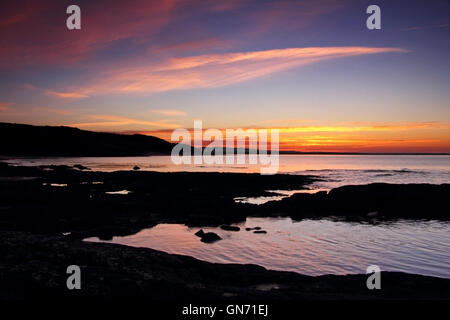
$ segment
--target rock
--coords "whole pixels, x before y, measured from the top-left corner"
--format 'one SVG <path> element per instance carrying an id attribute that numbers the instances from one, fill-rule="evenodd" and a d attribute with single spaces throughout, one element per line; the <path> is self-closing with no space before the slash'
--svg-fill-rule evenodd
<path id="1" fill-rule="evenodd" d="M 222 294 L 222 296 L 228 298 L 237 296 L 237 294 L 235 293 L 230 293 L 226 292 Z"/>
<path id="2" fill-rule="evenodd" d="M 204 237 L 202 236 L 206 233 L 201 229 L 194 234 L 199 237 Z"/>
<path id="3" fill-rule="evenodd" d="M 257 230 L 261 230 L 261 227 L 257 226 L 258 227 L 248 227 L 244 230 L 248 231 Z"/>
<path id="4" fill-rule="evenodd" d="M 140 167 L 136 165 L 133 167 L 133 170 L 138 171 L 136 170 L 140 170 Z"/>
<path id="5" fill-rule="evenodd" d="M 240 231 L 240 228 L 236 226 L 226 225 L 221 225 L 220 228 L 227 231 Z"/>
<path id="6" fill-rule="evenodd" d="M 202 242 L 207 243 L 212 243 L 218 241 L 222 239 L 220 236 L 215 233 L 211 232 L 207 232 L 205 233 L 201 228 L 199 231 L 194 234 L 199 237 L 200 237 Z"/>
<path id="7" fill-rule="evenodd" d="M 212 243 L 221 240 L 222 238 L 215 233 L 211 232 L 206 232 L 208 233 L 203 233 L 205 234 L 201 237 L 201 241 L 205 243 Z"/>
<path id="8" fill-rule="evenodd" d="M 257 230 L 252 232 L 255 234 L 267 234 L 267 231 L 263 230 Z"/>
<path id="9" fill-rule="evenodd" d="M 449 219 L 449 204 L 450 184 L 435 185 L 431 184 L 399 184 L 374 183 L 365 185 L 349 185 L 331 189 L 328 194 L 322 193 L 311 194 L 298 193 L 278 201 L 270 201 L 259 206 L 258 209 L 270 214 L 281 212 L 285 215 L 298 220 L 311 217 L 338 216 L 348 220 L 367 219 L 378 217 L 385 219 L 406 218 Z"/>
<path id="10" fill-rule="evenodd" d="M 91 169 L 87 167 L 80 164 L 77 164 L 73 165 L 73 168 L 75 168 L 81 171 L 84 170 L 89 170 Z"/>

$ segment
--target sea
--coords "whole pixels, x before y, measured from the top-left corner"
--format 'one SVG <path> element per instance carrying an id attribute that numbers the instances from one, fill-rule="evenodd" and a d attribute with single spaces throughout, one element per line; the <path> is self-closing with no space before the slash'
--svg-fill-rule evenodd
<path id="1" fill-rule="evenodd" d="M 289 218 L 249 218 L 238 225 L 241 231 L 237 232 L 202 226 L 188 227 L 182 224 L 160 224 L 129 236 L 115 237 L 109 242 L 93 237 L 84 240 L 96 242 L 100 241 L 138 247 L 146 247 L 173 253 L 191 256 L 205 261 L 223 263 L 257 264 L 272 270 L 291 271 L 309 275 L 365 273 L 368 266 L 377 265 L 383 271 L 394 271 L 450 278 L 450 223 L 446 221 L 428 220 L 407 220 L 360 222 L 346 222 L 327 219 L 294 221 Z M 328 190 L 345 185 L 357 185 L 378 182 L 401 184 L 416 183 L 426 183 L 437 184 L 450 183 L 450 155 L 279 155 L 279 173 L 294 175 L 316 175 L 320 180 L 308 186 L 309 190 L 271 190 L 276 195 L 260 197 L 237 197 L 235 201 L 259 205 L 268 201 L 278 201 L 297 192 L 315 192 L 319 190 Z M 176 172 L 180 171 L 199 172 L 227 172 L 260 173 L 260 166 L 247 164 L 221 165 L 197 165 L 191 164 L 175 165 L 169 156 L 153 156 L 149 157 L 84 157 L 62 158 L 19 158 L 2 160 L 12 165 L 36 166 L 41 165 L 71 165 L 80 164 L 97 171 L 132 170 L 136 165 L 143 171 Z M 202 243 L 194 233 L 201 229 L 218 233 L 223 240 L 210 244 Z M 257 234 L 244 229 L 257 226 L 265 230 L 267 234 Z M 117 193 L 118 198 L 128 193 Z"/>

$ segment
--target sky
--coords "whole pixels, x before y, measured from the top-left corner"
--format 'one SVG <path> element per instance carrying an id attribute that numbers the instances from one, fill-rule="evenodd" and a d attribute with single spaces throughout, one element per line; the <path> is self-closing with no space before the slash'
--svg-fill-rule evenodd
<path id="1" fill-rule="evenodd" d="M 169 140 L 171 132 L 177 128 L 192 128 L 195 120 L 203 120 L 203 128 L 279 128 L 281 150 L 359 152 L 450 152 L 450 10 L 450 0 L 409 1 L 267 0 L 158 0 L 105 1 L 97 0 L 15 0 L 0 3 L 0 121 L 41 125 L 66 125 L 94 131 L 150 134 Z M 366 7 L 375 3 L 381 8 L 381 30 L 368 30 Z M 68 30 L 66 8 L 74 3 L 81 8 L 81 30 Z"/>

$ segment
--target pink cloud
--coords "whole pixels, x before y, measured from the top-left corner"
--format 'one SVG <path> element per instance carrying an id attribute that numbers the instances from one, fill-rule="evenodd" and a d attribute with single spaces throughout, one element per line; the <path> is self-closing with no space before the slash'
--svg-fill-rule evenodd
<path id="1" fill-rule="evenodd" d="M 8 111 L 10 106 L 15 105 L 15 103 L 5 102 L 1 103 L 3 102 L 0 102 L 0 111 Z"/>
<path id="2" fill-rule="evenodd" d="M 59 92 L 50 90 L 46 90 L 45 93 L 59 98 L 68 99 L 75 99 L 86 98 L 89 96 L 87 95 L 74 92 Z"/>
<path id="3" fill-rule="evenodd" d="M 152 110 L 153 113 L 159 114 L 167 116 L 185 116 L 186 114 L 186 112 L 178 110 L 168 109 L 160 109 L 156 110 Z"/>
<path id="4" fill-rule="evenodd" d="M 176 124 L 171 123 L 167 123 L 162 121 L 150 121 L 139 119 L 137 119 L 121 116 L 105 114 L 100 115 L 87 115 L 86 117 L 95 121 L 80 122 L 68 124 L 68 126 L 80 127 L 81 128 L 97 128 L 112 127 L 116 128 L 119 127 L 133 125 L 137 125 L 147 127 L 170 128 L 177 128 L 181 126 Z"/>
<path id="5" fill-rule="evenodd" d="M 70 32 L 65 26 L 65 10 L 71 2 L 67 0 L 54 1 L 50 0 L 21 0 L 6 3 L 0 12 L 0 68 L 35 65 L 52 65 L 65 66 L 88 61 L 97 53 L 118 41 L 127 40 L 134 44 L 147 44 L 151 51 L 178 53 L 182 51 L 221 49 L 230 48 L 236 37 L 229 39 L 221 39 L 202 24 L 187 18 L 191 14 L 199 13 L 213 17 L 224 12 L 230 15 L 228 22 L 240 24 L 239 35 L 245 34 L 254 36 L 270 30 L 308 24 L 319 16 L 341 5 L 337 0 L 297 1 L 280 1 L 264 3 L 235 0 L 220 1 L 140 0 L 109 0 L 106 5 L 103 1 L 84 1 L 80 3 L 82 18 L 82 29 Z M 178 34 L 154 40 L 154 36 L 169 26 L 184 23 L 177 29 L 190 32 L 182 32 L 183 35 L 189 34 L 188 40 Z M 240 12 L 250 12 L 244 18 Z M 135 52 L 136 56 L 140 56 L 143 52 Z"/>
<path id="6" fill-rule="evenodd" d="M 8 67 L 45 64 L 56 64 L 65 65 L 85 60 L 94 52 L 116 41 L 126 39 L 145 39 L 168 24 L 171 19 L 171 13 L 177 0 L 165 0 L 157 1 L 135 0 L 127 1 L 111 0 L 106 3 L 99 1 L 90 1 L 82 4 L 82 29 L 75 31 L 69 31 L 65 25 L 66 14 L 65 10 L 71 2 L 67 1 L 53 1 L 49 0 L 31 1 L 23 0 L 7 4 L 0 12 L 0 44 L 2 48 L 0 52 L 0 67 Z"/>
<path id="7" fill-rule="evenodd" d="M 173 58 L 158 63 L 133 67 L 119 67 L 115 70 L 110 70 L 106 73 L 101 75 L 87 86 L 76 89 L 80 94 L 91 95 L 109 93 L 152 93 L 175 90 L 218 87 L 230 85 L 255 79 L 278 72 L 325 60 L 361 55 L 376 54 L 391 52 L 407 52 L 400 48 L 345 47 L 310 47 L 308 48 L 296 48 L 217 54 L 213 54 L 185 57 Z"/>

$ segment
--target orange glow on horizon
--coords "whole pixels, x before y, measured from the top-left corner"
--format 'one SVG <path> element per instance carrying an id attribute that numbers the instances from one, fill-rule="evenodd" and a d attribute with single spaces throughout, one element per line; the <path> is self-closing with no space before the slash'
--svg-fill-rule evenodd
<path id="1" fill-rule="evenodd" d="M 315 126 L 271 128 L 260 128 L 264 129 L 279 129 L 279 151 L 316 152 L 383 152 L 428 153 L 450 153 L 450 123 L 421 122 L 416 123 L 371 124 Z M 130 131 L 125 133 L 130 134 L 136 133 L 158 137 L 167 141 L 171 141 L 171 129 L 151 131 Z M 226 129 L 220 129 L 224 138 Z M 204 146 L 208 145 L 209 141 L 203 141 Z M 188 129 L 191 133 L 193 138 L 193 129 Z"/>

